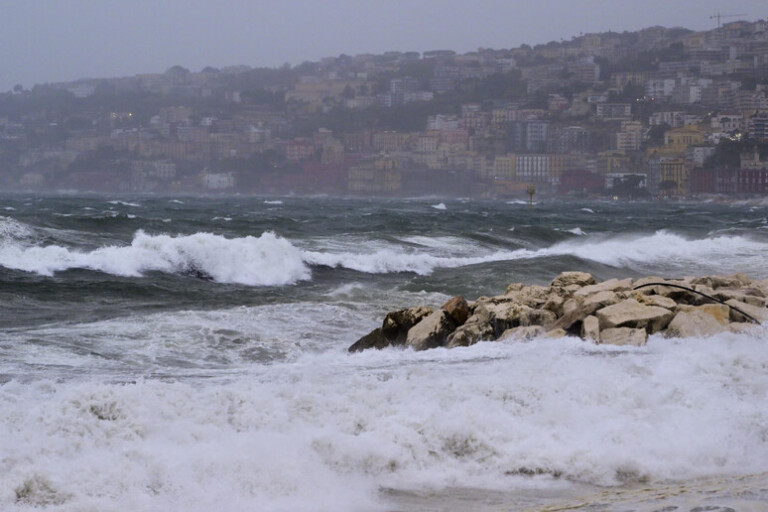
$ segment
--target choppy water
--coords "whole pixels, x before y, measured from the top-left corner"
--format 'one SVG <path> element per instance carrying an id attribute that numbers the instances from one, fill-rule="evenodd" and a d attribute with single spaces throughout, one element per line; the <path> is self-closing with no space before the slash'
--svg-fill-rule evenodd
<path id="1" fill-rule="evenodd" d="M 761 204 L 567 203 L 517 204 L 454 200 L 358 200 L 327 198 L 133 198 L 4 196 L 0 200 L 0 509 L 74 511 L 407 510 L 682 510 L 705 509 L 768 510 L 768 333 L 723 335 L 708 339 L 665 340 L 654 336 L 644 348 L 598 347 L 567 339 L 522 343 L 482 343 L 470 348 L 421 352 L 386 350 L 349 355 L 345 348 L 379 323 L 387 310 L 418 304 L 437 305 L 456 293 L 474 297 L 501 293 L 510 281 L 544 285 L 562 270 L 586 270 L 599 279 L 646 275 L 672 276 L 743 272 L 754 278 L 768 278 L 768 206 Z"/>

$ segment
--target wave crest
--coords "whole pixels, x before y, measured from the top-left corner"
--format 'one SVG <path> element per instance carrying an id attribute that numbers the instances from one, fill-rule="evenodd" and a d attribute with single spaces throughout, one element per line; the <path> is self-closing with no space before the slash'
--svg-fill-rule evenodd
<path id="1" fill-rule="evenodd" d="M 130 246 L 118 246 L 104 247 L 88 252 L 78 251 L 55 245 L 43 247 L 22 247 L 16 244 L 0 248 L 0 266 L 49 276 L 56 272 L 76 268 L 90 269 L 120 276 L 137 277 L 148 271 L 158 271 L 168 273 L 190 273 L 208 278 L 221 283 L 232 283 L 256 286 L 268 286 L 292 284 L 310 278 L 310 271 L 301 258 L 300 252 L 288 241 L 270 232 L 264 232 L 259 238 L 250 236 L 232 239 L 208 233 L 198 233 L 186 236 L 150 235 L 138 230 Z"/>

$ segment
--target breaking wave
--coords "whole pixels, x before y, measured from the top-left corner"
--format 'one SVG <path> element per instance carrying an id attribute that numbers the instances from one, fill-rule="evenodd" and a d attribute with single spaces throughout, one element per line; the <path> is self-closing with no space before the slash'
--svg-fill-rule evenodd
<path id="1" fill-rule="evenodd" d="M 312 249 L 299 249 L 289 241 L 267 231 L 259 237 L 228 238 L 208 233 L 180 236 L 150 235 L 138 230 L 130 246 L 106 246 L 88 252 L 58 245 L 30 246 L 28 241 L 36 235 L 28 226 L 4 217 L 0 222 L 0 266 L 47 276 L 70 269 L 88 269 L 121 276 L 136 277 L 151 271 L 194 275 L 222 283 L 232 283 L 255 286 L 275 286 L 293 284 L 311 277 L 310 266 L 342 268 L 370 274 L 411 272 L 420 275 L 428 275 L 440 268 L 457 268 L 488 263 L 569 256 L 605 265 L 642 271 L 683 268 L 706 272 L 760 271 L 767 244 L 744 236 L 718 236 L 693 240 L 662 230 L 650 235 L 592 236 L 577 228 L 568 231 L 579 236 L 544 248 L 507 249 L 485 245 L 463 238 L 418 236 L 404 237 L 396 243 L 367 240 L 346 241 L 329 240 Z"/>
<path id="2" fill-rule="evenodd" d="M 764 267 L 762 263 L 768 245 L 742 236 L 723 236 L 693 240 L 662 230 L 650 235 L 628 235 L 609 238 L 593 237 L 577 228 L 569 231 L 579 237 L 539 249 L 495 250 L 487 249 L 481 251 L 462 248 L 463 254 L 446 254 L 431 247 L 425 251 L 388 247 L 366 252 L 339 252 L 335 253 L 304 251 L 303 258 L 309 264 L 344 268 L 374 274 L 401 272 L 412 272 L 422 275 L 428 275 L 438 268 L 455 268 L 492 262 L 525 260 L 549 257 L 571 256 L 611 266 L 642 270 L 650 267 L 693 268 L 726 272 L 743 271 L 747 269 L 753 273 Z"/>
<path id="3" fill-rule="evenodd" d="M 665 230 L 660 230 L 651 235 L 643 236 L 621 236 L 604 239 L 585 237 L 556 244 L 550 248 L 539 251 L 539 255 L 570 255 L 608 265 L 635 268 L 641 266 L 660 264 L 671 267 L 692 268 L 690 267 L 715 268 L 721 267 L 728 270 L 745 270 L 755 271 L 763 268 L 764 255 L 768 247 L 765 243 L 742 236 L 721 236 L 692 240 Z"/>
<path id="4" fill-rule="evenodd" d="M 168 273 L 188 273 L 222 283 L 232 283 L 248 285 L 286 285 L 310 278 L 310 270 L 303 262 L 299 251 L 286 240 L 268 231 L 257 238 L 250 236 L 232 239 L 207 233 L 198 233 L 186 236 L 150 235 L 138 230 L 130 246 L 109 246 L 86 252 L 55 245 L 26 247 L 20 244 L 10 244 L 0 247 L 0 263 L 3 267 L 50 276 L 57 272 L 72 269 L 88 269 L 121 276 L 138 277 L 146 272 L 157 271 Z"/>

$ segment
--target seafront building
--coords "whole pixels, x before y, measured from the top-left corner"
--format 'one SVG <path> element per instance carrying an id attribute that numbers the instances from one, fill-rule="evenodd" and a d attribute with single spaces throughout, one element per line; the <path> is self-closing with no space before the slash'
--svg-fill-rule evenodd
<path id="1" fill-rule="evenodd" d="M 494 197 L 520 195 L 531 185 L 541 194 L 585 195 L 598 194 L 656 197 L 710 194 L 765 194 L 768 150 L 768 24 L 763 20 L 731 22 L 705 32 L 656 27 L 632 33 L 585 34 L 566 41 L 501 50 L 482 49 L 462 55 L 449 50 L 334 56 L 317 62 L 268 70 L 241 66 L 192 72 L 176 65 L 164 73 L 36 86 L 28 91 L 18 87 L 0 97 L 0 181 L 5 189 L 42 190 L 71 189 L 144 193 L 189 192 L 410 195 L 435 193 Z"/>

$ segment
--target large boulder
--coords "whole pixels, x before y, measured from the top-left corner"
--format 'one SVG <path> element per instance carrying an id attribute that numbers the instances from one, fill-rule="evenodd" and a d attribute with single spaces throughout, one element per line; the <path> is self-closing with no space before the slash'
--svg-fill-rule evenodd
<path id="1" fill-rule="evenodd" d="M 584 297 L 582 304 L 587 307 L 594 305 L 596 308 L 600 308 L 615 304 L 620 301 L 619 296 L 613 291 L 601 291 Z"/>
<path id="2" fill-rule="evenodd" d="M 725 288 L 720 288 L 713 292 L 713 297 L 724 302 L 733 299 L 746 304 L 760 308 L 761 308 L 766 306 L 766 299 L 761 290 L 754 288 L 743 288 L 739 289 Z"/>
<path id="3" fill-rule="evenodd" d="M 447 312 L 451 318 L 455 321 L 457 325 L 461 325 L 465 323 L 469 315 L 469 306 L 466 300 L 461 296 L 456 296 L 451 299 L 441 306 L 441 309 Z"/>
<path id="4" fill-rule="evenodd" d="M 658 332 L 666 327 L 674 316 L 674 313 L 665 308 L 653 306 L 646 306 L 633 299 L 627 299 L 617 304 L 605 307 L 597 311 L 597 316 L 600 323 L 601 330 L 618 327 L 622 327 L 639 328 L 644 329 L 650 334 Z"/>
<path id="5" fill-rule="evenodd" d="M 378 349 L 382 349 L 392 344 L 390 340 L 383 335 L 381 328 L 377 328 L 359 339 L 348 348 L 348 352 L 357 352 L 372 348 Z"/>
<path id="6" fill-rule="evenodd" d="M 465 323 L 459 327 L 447 337 L 445 347 L 452 348 L 462 346 L 470 346 L 482 340 L 487 340 L 494 339 L 492 326 L 484 321 L 478 316 L 472 315 Z"/>
<path id="7" fill-rule="evenodd" d="M 745 313 L 761 323 L 768 322 L 768 310 L 764 307 L 758 307 L 738 301 L 738 300 L 733 299 L 726 301 L 727 305 L 731 306 L 730 319 L 734 322 L 749 322 L 751 320 L 738 311 Z"/>
<path id="8" fill-rule="evenodd" d="M 579 334 L 581 329 L 581 324 L 585 318 L 593 314 L 600 306 L 598 302 L 593 302 L 586 304 L 580 301 L 573 300 L 565 302 L 567 306 L 563 315 L 557 319 L 553 326 L 575 334 Z"/>
<path id="9" fill-rule="evenodd" d="M 405 345 L 416 350 L 424 350 L 439 347 L 445 345 L 447 338 L 457 327 L 456 323 L 447 311 L 440 309 L 431 314 L 412 327 L 408 332 Z"/>
<path id="10" fill-rule="evenodd" d="M 394 345 L 400 345 L 405 343 L 408 331 L 414 326 L 433 312 L 432 308 L 421 306 L 394 311 L 387 314 L 384 319 L 381 330 L 383 335 Z"/>
<path id="11" fill-rule="evenodd" d="M 505 330 L 519 326 L 540 325 L 547 327 L 556 320 L 556 315 L 551 311 L 544 309 L 536 309 L 517 302 L 509 296 L 495 298 L 477 301 L 473 316 L 477 316 L 477 321 L 491 325 L 493 339 L 498 338 Z"/>
<path id="12" fill-rule="evenodd" d="M 408 331 L 424 318 L 433 312 L 433 308 L 419 306 L 417 307 L 404 309 L 390 312 L 386 315 L 381 327 L 374 330 L 359 339 L 348 348 L 348 352 L 356 352 L 372 348 L 378 349 L 382 349 L 389 346 L 394 346 L 403 345 L 406 340 Z"/>
<path id="13" fill-rule="evenodd" d="M 729 309 L 727 306 L 716 304 L 707 305 L 694 307 L 690 306 L 683 306 L 678 312 L 668 326 L 665 333 L 669 337 L 707 337 L 730 330 L 729 323 Z"/>
<path id="14" fill-rule="evenodd" d="M 509 285 L 505 294 L 506 298 L 518 304 L 525 305 L 532 308 L 541 308 L 549 301 L 553 291 L 548 287 L 538 286 L 534 285 L 530 286 L 521 286 Z"/>

